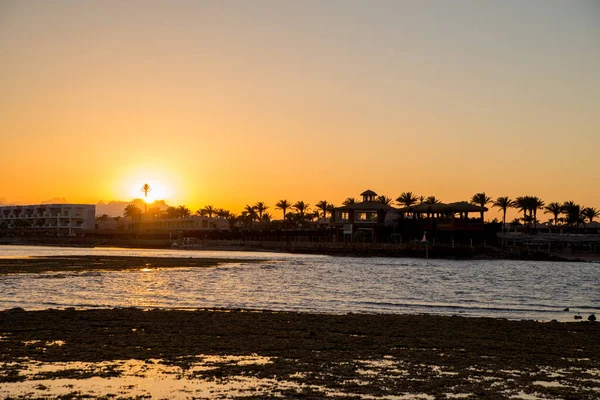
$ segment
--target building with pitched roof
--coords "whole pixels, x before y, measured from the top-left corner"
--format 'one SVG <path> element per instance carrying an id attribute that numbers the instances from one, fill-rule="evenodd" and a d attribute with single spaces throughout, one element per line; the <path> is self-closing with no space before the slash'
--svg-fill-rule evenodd
<path id="1" fill-rule="evenodd" d="M 421 238 L 426 230 L 430 239 L 437 236 L 447 238 L 465 236 L 472 236 L 482 235 L 484 229 L 483 214 L 489 209 L 462 201 L 447 204 L 443 203 L 429 204 L 423 203 L 399 209 L 383 203 L 376 200 L 378 194 L 371 190 L 361 193 L 362 202 L 350 203 L 335 209 L 331 223 L 334 231 L 334 236 L 336 240 L 350 241 L 357 232 L 364 232 L 360 239 L 375 242 L 383 242 L 388 241 L 390 234 L 397 233 L 407 238 Z"/>
<path id="2" fill-rule="evenodd" d="M 345 240 L 358 232 L 363 232 L 374 243 L 381 237 L 385 230 L 385 226 L 386 214 L 394 208 L 381 202 L 376 201 L 377 193 L 371 190 L 368 190 L 360 194 L 363 198 L 362 202 L 352 203 L 336 208 L 333 214 L 332 222 L 335 237 L 339 240 Z"/>

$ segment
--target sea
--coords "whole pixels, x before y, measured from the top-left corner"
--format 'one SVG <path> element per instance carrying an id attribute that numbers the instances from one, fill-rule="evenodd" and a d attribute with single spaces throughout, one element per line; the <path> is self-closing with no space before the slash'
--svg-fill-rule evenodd
<path id="1" fill-rule="evenodd" d="M 225 308 L 341 314 L 356 313 L 432 314 L 547 321 L 574 321 L 577 315 L 585 320 L 591 314 L 600 314 L 600 264 L 590 263 L 499 260 L 449 260 L 376 257 L 367 258 L 258 252 L 105 248 L 82 248 L 27 246 L 0 246 L 0 258 L 73 255 L 214 258 L 234 261 L 207 268 L 155 268 L 140 261 L 140 268 L 126 271 L 63 271 L 0 275 L 0 310 L 20 307 L 29 310 L 76 308 L 81 309 L 127 307 L 173 309 Z"/>

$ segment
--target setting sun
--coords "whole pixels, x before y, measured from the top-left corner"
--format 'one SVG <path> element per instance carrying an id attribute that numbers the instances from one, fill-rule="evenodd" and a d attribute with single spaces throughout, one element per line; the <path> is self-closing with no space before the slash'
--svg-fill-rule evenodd
<path id="1" fill-rule="evenodd" d="M 134 198 L 140 198 L 144 199 L 148 204 L 156 200 L 168 199 L 170 196 L 169 190 L 159 181 L 153 180 L 148 180 L 143 182 L 137 183 L 137 181 L 131 189 L 130 196 Z M 147 185 L 149 190 L 145 194 L 144 186 Z"/>
<path id="2" fill-rule="evenodd" d="M 169 202 L 177 202 L 177 198 L 180 194 L 181 181 L 167 165 L 158 162 L 150 166 L 132 162 L 128 165 L 121 165 L 115 173 L 113 177 L 114 197 L 130 200 L 137 198 L 142 199 L 149 203 L 159 200 L 165 200 Z M 149 187 L 147 194 L 142 189 L 146 183 Z"/>

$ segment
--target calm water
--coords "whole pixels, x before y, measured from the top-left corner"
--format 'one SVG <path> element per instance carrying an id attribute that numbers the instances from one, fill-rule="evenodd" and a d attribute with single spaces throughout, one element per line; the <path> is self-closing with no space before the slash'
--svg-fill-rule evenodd
<path id="1" fill-rule="evenodd" d="M 209 268 L 156 269 L 107 272 L 53 272 L 37 274 L 0 275 L 0 309 L 19 307 L 34 309 L 70 307 L 149 307 L 182 308 L 218 307 L 341 313 L 354 312 L 379 313 L 425 313 L 453 315 L 501 317 L 506 318 L 572 321 L 578 311 L 585 319 L 591 313 L 600 313 L 600 264 L 515 261 L 467 261 L 435 260 L 382 258 L 358 258 L 249 252 L 63 248 L 27 246 L 0 246 L 0 257 L 67 255 L 119 255 L 173 257 L 203 257 L 236 259 L 235 263 Z M 265 260 L 259 263 L 247 262 L 256 259 Z M 563 312 L 564 307 L 570 307 L 570 312 Z"/>

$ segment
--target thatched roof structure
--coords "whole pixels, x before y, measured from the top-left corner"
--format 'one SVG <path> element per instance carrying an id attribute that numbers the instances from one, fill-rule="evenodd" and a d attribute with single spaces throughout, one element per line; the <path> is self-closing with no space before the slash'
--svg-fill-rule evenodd
<path id="1" fill-rule="evenodd" d="M 448 204 L 448 205 L 453 212 L 480 212 L 482 211 L 487 212 L 489 208 L 479 206 L 477 205 L 471 204 L 465 201 L 460 201 L 462 202 L 456 202 Z"/>
<path id="2" fill-rule="evenodd" d="M 444 203 L 430 204 L 426 204 L 424 203 L 408 207 L 401 208 L 399 211 L 404 213 L 408 212 L 413 213 L 453 213 L 476 212 L 488 211 L 487 207 L 482 207 L 468 203 L 468 202 L 463 201 L 461 202 L 456 202 L 448 204 Z"/>
<path id="3" fill-rule="evenodd" d="M 365 211 L 385 210 L 385 211 L 394 209 L 394 208 L 386 204 L 380 202 L 372 201 L 364 201 L 362 202 L 354 203 L 346 205 L 336 208 L 336 210 L 346 211 L 350 210 Z"/>

